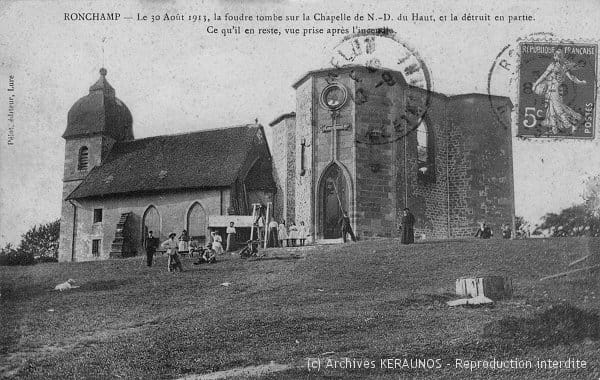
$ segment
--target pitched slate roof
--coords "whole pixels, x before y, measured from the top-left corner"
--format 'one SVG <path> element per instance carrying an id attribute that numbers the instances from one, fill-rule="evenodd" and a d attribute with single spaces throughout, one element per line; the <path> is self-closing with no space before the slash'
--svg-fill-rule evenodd
<path id="1" fill-rule="evenodd" d="M 116 143 L 102 165 L 93 168 L 85 179 L 66 199 L 72 199 L 141 192 L 147 192 L 182 189 L 226 187 L 234 183 L 252 148 L 258 143 L 266 144 L 262 126 L 254 124 L 182 134 L 159 136 Z"/>

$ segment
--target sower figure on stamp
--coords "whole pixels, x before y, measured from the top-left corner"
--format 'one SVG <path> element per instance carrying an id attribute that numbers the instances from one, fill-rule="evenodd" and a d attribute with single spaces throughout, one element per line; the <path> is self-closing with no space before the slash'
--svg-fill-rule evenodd
<path id="1" fill-rule="evenodd" d="M 546 114 L 541 124 L 556 134 L 560 131 L 565 132 L 575 132 L 582 120 L 583 116 L 568 106 L 563 99 L 565 84 L 567 78 L 576 84 L 587 84 L 586 80 L 580 80 L 569 71 L 576 65 L 565 59 L 565 55 L 563 50 L 559 48 L 554 51 L 553 61 L 536 81 L 533 85 L 533 90 L 536 94 L 544 96 L 546 105 Z"/>
<path id="2" fill-rule="evenodd" d="M 159 239 L 154 237 L 153 235 L 153 231 L 149 231 L 148 235 L 145 241 L 145 247 L 147 258 L 147 266 L 151 267 L 152 265 L 154 255 L 159 245 Z"/>
<path id="3" fill-rule="evenodd" d="M 414 243 L 414 225 L 416 220 L 414 216 L 410 211 L 409 208 L 405 208 L 403 212 L 402 222 L 401 223 L 402 233 L 401 244 L 409 244 Z"/>
<path id="4" fill-rule="evenodd" d="M 347 234 L 349 234 L 353 242 L 356 242 L 356 238 L 354 234 L 351 226 L 350 219 L 348 216 L 346 211 L 343 211 L 343 215 L 339 222 L 339 224 L 341 224 L 342 233 L 342 237 L 344 244 L 347 240 Z"/>

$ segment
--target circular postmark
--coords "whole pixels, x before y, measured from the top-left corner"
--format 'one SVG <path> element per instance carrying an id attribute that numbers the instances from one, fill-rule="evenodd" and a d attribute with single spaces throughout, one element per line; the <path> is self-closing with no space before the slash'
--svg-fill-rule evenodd
<path id="1" fill-rule="evenodd" d="M 548 33 L 538 33 L 517 40 L 513 45 L 508 45 L 498 54 L 489 71 L 487 88 L 490 105 L 499 122 L 506 127 L 510 127 L 510 119 L 497 104 L 495 93 L 507 93 L 514 105 L 513 118 L 517 137 L 526 138 L 538 137 L 555 138 L 593 138 L 595 130 L 595 117 L 598 44 L 583 43 L 561 40 Z"/>
<path id="2" fill-rule="evenodd" d="M 381 117 L 380 122 L 361 133 L 356 133 L 356 143 L 376 145 L 393 143 L 416 131 L 424 119 L 431 104 L 432 86 L 431 74 L 425 63 L 414 49 L 397 37 L 396 33 L 386 28 L 382 28 L 382 32 L 374 34 L 355 34 L 344 37 L 334 48 L 329 61 L 335 69 L 350 69 L 349 75 L 355 83 L 355 92 L 348 97 L 359 107 L 374 104 L 372 112 L 376 119 L 377 103 L 382 101 L 382 92 L 391 92 L 393 87 L 403 88 L 399 107 L 401 112 L 390 112 Z M 336 78 L 332 76 L 330 86 L 336 84 Z"/>

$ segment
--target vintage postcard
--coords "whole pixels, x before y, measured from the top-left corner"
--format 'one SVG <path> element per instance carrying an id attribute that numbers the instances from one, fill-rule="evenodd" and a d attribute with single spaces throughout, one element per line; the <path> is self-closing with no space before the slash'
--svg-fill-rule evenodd
<path id="1" fill-rule="evenodd" d="M 58 1 L 4 0 L 0 8 L 0 377 L 19 379 L 413 379 L 600 379 L 600 149 L 598 99 L 600 3 L 596 0 L 415 1 L 217 0 L 138 0 Z"/>

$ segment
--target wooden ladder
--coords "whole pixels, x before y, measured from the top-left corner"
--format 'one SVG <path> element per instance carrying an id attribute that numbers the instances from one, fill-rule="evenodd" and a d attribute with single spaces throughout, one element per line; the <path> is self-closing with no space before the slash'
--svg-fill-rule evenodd
<path id="1" fill-rule="evenodd" d="M 116 227 L 115 237 L 111 245 L 110 256 L 111 258 L 118 257 L 124 257 L 132 252 L 128 252 L 127 246 L 128 242 L 128 231 L 126 230 L 128 218 L 132 214 L 129 212 L 126 213 L 122 213 Z"/>

